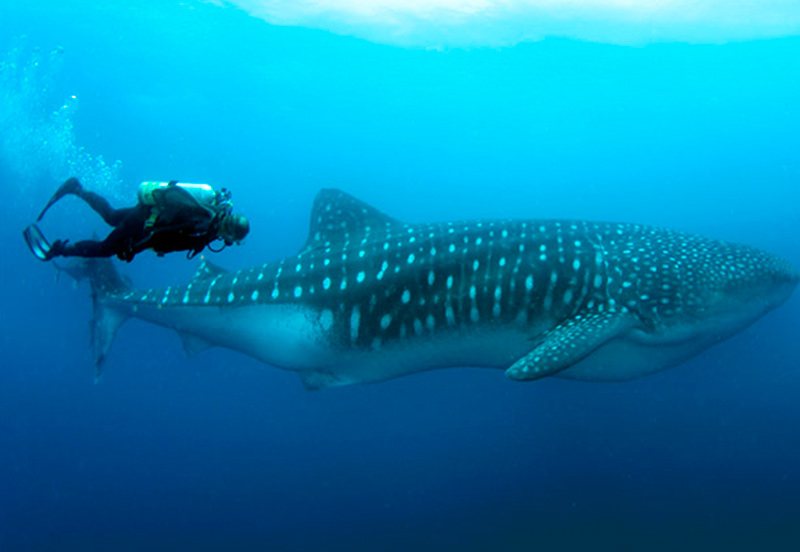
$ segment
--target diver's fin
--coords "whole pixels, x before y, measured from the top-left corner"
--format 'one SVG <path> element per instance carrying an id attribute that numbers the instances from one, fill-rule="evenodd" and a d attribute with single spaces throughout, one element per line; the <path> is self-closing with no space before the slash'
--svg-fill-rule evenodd
<path id="1" fill-rule="evenodd" d="M 585 358 L 600 347 L 626 330 L 631 322 L 629 318 L 619 313 L 607 312 L 577 315 L 567 320 L 545 335 L 544 339 L 529 353 L 517 361 L 505 372 L 507 377 L 516 381 L 529 381 L 552 375 L 573 365 Z"/>
<path id="2" fill-rule="evenodd" d="M 30 224 L 22 233 L 28 247 L 34 256 L 43 261 L 48 261 L 51 257 L 51 245 L 46 239 L 36 224 Z"/>
<path id="3" fill-rule="evenodd" d="M 66 195 L 76 193 L 83 188 L 77 178 L 71 177 L 64 182 L 57 190 L 50 199 L 37 218 L 37 222 L 41 221 L 42 218 L 50 207 Z"/>

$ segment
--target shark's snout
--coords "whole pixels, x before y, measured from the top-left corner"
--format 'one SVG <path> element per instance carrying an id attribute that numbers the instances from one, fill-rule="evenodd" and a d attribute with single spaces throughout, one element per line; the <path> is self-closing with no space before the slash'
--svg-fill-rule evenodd
<path id="1" fill-rule="evenodd" d="M 745 302 L 751 301 L 767 303 L 772 309 L 778 307 L 790 297 L 800 282 L 800 273 L 794 265 L 785 259 L 765 253 L 763 261 L 753 275 L 753 280 L 744 288 L 749 289 L 749 295 L 744 289 L 740 290 Z"/>
<path id="2" fill-rule="evenodd" d="M 787 281 L 794 286 L 797 286 L 800 281 L 800 271 L 799 271 L 791 265 L 789 265 L 789 269 L 786 277 Z"/>
<path id="3" fill-rule="evenodd" d="M 772 280 L 776 285 L 785 287 L 788 291 L 790 295 L 800 282 L 800 271 L 791 263 L 787 260 L 777 257 L 773 257 L 774 261 L 774 266 L 772 274 Z"/>

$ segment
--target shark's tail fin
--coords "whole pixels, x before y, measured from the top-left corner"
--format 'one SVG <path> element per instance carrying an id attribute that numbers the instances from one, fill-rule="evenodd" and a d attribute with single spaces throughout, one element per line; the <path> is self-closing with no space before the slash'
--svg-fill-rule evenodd
<path id="1" fill-rule="evenodd" d="M 99 380 L 102 374 L 102 365 L 110 348 L 117 330 L 130 316 L 128 309 L 124 302 L 114 299 L 131 288 L 130 283 L 118 273 L 111 260 L 106 258 L 90 258 L 71 261 L 68 265 L 56 267 L 61 271 L 65 272 L 77 281 L 84 279 L 89 280 L 93 305 L 93 317 L 91 321 L 91 340 L 95 372 L 95 381 Z"/>

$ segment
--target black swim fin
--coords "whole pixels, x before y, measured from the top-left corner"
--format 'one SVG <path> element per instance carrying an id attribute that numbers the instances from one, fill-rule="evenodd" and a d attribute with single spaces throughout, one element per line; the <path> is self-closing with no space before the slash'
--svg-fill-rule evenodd
<path id="1" fill-rule="evenodd" d="M 27 245 L 35 257 L 43 261 L 47 261 L 52 258 L 51 251 L 52 247 L 35 224 L 31 224 L 22 232 Z"/>
<path id="2" fill-rule="evenodd" d="M 69 194 L 76 194 L 83 188 L 77 178 L 71 177 L 64 182 L 57 190 L 50 199 L 37 218 L 37 222 L 41 221 L 41 220 L 49 208 L 63 197 Z"/>

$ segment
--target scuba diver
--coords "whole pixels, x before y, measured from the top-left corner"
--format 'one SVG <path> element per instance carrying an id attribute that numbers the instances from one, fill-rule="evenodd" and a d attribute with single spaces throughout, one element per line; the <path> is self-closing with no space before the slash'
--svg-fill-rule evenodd
<path id="1" fill-rule="evenodd" d="M 206 247 L 215 252 L 235 243 L 240 243 L 249 232 L 249 222 L 244 215 L 232 213 L 231 193 L 224 189 L 217 191 L 207 184 L 189 184 L 172 182 L 142 182 L 137 193 L 137 205 L 128 208 L 114 209 L 102 196 L 84 189 L 76 178 L 69 178 L 58 189 L 38 216 L 37 222 L 41 220 L 49 208 L 66 195 L 74 195 L 82 199 L 110 225 L 115 227 L 103 241 L 88 240 L 71 243 L 67 240 L 57 240 L 50 244 L 35 223 L 28 226 L 23 233 L 26 242 L 32 253 L 41 260 L 46 261 L 58 256 L 99 257 L 117 256 L 122 260 L 130 262 L 137 253 L 150 248 L 162 257 L 167 252 L 187 251 L 187 258 L 191 259 Z M 220 239 L 225 243 L 218 249 L 212 248 L 211 243 Z"/>

